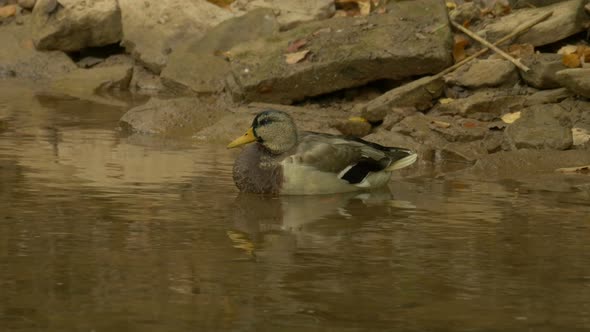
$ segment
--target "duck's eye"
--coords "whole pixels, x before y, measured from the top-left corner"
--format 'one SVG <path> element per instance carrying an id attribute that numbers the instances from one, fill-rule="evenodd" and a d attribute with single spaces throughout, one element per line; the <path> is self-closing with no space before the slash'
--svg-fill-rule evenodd
<path id="1" fill-rule="evenodd" d="M 263 126 L 268 124 L 272 121 L 270 119 L 266 118 L 259 120 L 258 125 Z"/>

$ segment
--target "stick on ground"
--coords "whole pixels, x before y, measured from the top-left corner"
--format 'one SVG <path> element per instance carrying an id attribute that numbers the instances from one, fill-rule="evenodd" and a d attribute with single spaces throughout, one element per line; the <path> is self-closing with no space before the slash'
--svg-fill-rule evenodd
<path id="1" fill-rule="evenodd" d="M 549 12 L 533 20 L 519 28 L 515 30 L 511 33 L 500 39 L 493 44 L 497 46 L 528 30 L 537 24 L 543 21 L 552 16 L 553 12 Z M 434 79 L 435 78 L 439 78 L 453 71 L 489 51 L 489 48 L 483 48 L 483 49 L 468 57 L 448 68 L 435 75 Z"/>
<path id="2" fill-rule="evenodd" d="M 451 21 L 451 24 L 457 29 L 468 35 L 470 37 L 487 47 L 491 49 L 503 57 L 511 62 L 516 66 L 525 72 L 527 72 L 530 70 L 526 65 L 521 64 L 519 60 L 514 58 L 497 47 L 489 42 L 463 26 Z"/>

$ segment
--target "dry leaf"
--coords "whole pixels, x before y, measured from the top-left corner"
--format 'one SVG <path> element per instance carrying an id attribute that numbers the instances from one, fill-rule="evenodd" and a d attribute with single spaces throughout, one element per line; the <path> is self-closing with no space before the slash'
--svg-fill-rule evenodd
<path id="1" fill-rule="evenodd" d="M 580 59 L 578 55 L 574 53 L 570 54 L 564 54 L 562 58 L 562 63 L 566 66 L 570 68 L 575 68 L 580 67 L 581 61 L 580 63 Z"/>
<path id="2" fill-rule="evenodd" d="M 466 56 L 465 51 L 465 47 L 470 44 L 469 43 L 469 39 L 464 36 L 465 35 L 459 34 L 454 35 L 453 55 L 455 63 L 459 62 L 465 58 Z"/>
<path id="3" fill-rule="evenodd" d="M 448 104 L 454 101 L 454 99 L 452 98 L 442 98 L 438 100 L 440 104 Z"/>
<path id="4" fill-rule="evenodd" d="M 557 172 L 566 173 L 575 173 L 590 174 L 590 165 L 586 165 L 584 166 L 574 167 L 562 168 L 556 169 Z"/>
<path id="5" fill-rule="evenodd" d="M 0 7 L 0 18 L 4 18 L 12 16 L 15 16 L 17 12 L 17 6 L 15 5 L 7 5 L 3 7 Z"/>
<path id="6" fill-rule="evenodd" d="M 291 53 L 285 55 L 285 60 L 287 64 L 295 64 L 304 60 L 309 53 L 311 51 L 307 50 L 304 50 L 299 52 Z"/>
<path id="7" fill-rule="evenodd" d="M 587 130 L 582 128 L 572 128 L 573 144 L 575 146 L 582 145 L 590 141 L 590 131 Z"/>
<path id="8" fill-rule="evenodd" d="M 442 121 L 437 120 L 433 120 L 431 123 L 436 126 L 440 128 L 448 128 L 452 125 L 450 123 Z"/>
<path id="9" fill-rule="evenodd" d="M 287 48 L 287 53 L 292 53 L 298 51 L 299 49 L 307 44 L 307 40 L 305 39 L 298 39 L 294 41 L 289 43 L 289 45 Z"/>
<path id="10" fill-rule="evenodd" d="M 520 111 L 518 112 L 504 114 L 501 118 L 501 120 L 505 123 L 510 124 L 514 122 L 520 118 L 521 117 L 521 113 Z"/>
<path id="11" fill-rule="evenodd" d="M 576 52 L 578 48 L 578 46 L 574 45 L 567 45 L 562 47 L 558 50 L 557 54 L 564 54 L 562 55 L 568 54 L 572 54 Z"/>

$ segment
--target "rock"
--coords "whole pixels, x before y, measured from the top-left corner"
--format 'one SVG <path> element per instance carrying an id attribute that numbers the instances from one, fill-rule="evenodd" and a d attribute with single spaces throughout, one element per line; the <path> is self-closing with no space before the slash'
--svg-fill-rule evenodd
<path id="1" fill-rule="evenodd" d="M 504 85 L 514 85 L 518 80 L 518 74 L 514 65 L 510 61 L 497 59 L 486 59 L 482 60 L 473 60 L 470 65 L 461 68 L 445 77 L 446 83 L 474 89 L 485 87 L 494 87 Z"/>
<path id="2" fill-rule="evenodd" d="M 335 12 L 334 0 L 301 0 L 297 1 L 287 0 L 237 0 L 232 3 L 231 8 L 238 11 L 251 11 L 258 8 L 265 8 L 270 9 L 277 14 L 277 20 L 282 30 L 286 30 L 292 28 L 297 25 L 304 22 L 325 19 L 333 16 Z"/>
<path id="3" fill-rule="evenodd" d="M 435 0 L 393 2 L 389 13 L 360 18 L 350 17 L 339 17 L 324 21 L 307 23 L 274 37 L 234 47 L 231 51 L 231 76 L 227 83 L 235 99 L 254 100 L 281 103 L 288 103 L 305 98 L 365 84 L 380 79 L 400 80 L 418 75 L 438 72 L 452 63 L 450 52 L 452 41 L 446 10 L 442 2 Z M 287 64 L 285 56 L 288 52 L 287 45 L 300 40 L 307 41 L 298 51 L 309 51 L 306 57 L 293 64 Z"/>
<path id="4" fill-rule="evenodd" d="M 571 69 L 567 69 L 557 72 L 557 79 L 561 85 L 567 88 L 571 91 L 577 94 L 586 98 L 590 98 L 590 68 L 573 68 Z"/>
<path id="5" fill-rule="evenodd" d="M 590 155 L 587 151 L 573 150 L 564 151 L 546 150 L 518 150 L 510 151 L 500 152 L 481 157 L 469 171 L 470 173 L 483 175 L 489 178 L 515 178 L 520 180 L 524 177 L 529 177 L 533 174 L 546 173 L 553 173 L 557 168 L 570 167 L 576 165 L 584 165 L 590 163 Z"/>
<path id="6" fill-rule="evenodd" d="M 533 149 L 551 149 L 564 150 L 570 148 L 573 143 L 570 121 L 566 117 L 566 113 L 563 108 L 556 104 L 549 104 L 547 105 L 540 105 L 528 108 L 521 111 L 521 117 L 506 128 L 505 133 L 509 143 L 513 149 L 520 149 L 524 148 Z"/>
<path id="7" fill-rule="evenodd" d="M 239 43 L 246 43 L 259 38 L 270 36 L 280 31 L 272 10 L 261 8 L 252 11 L 240 17 L 230 19 L 221 23 L 207 32 L 203 38 L 197 38 L 187 37 L 184 45 L 180 46 L 170 54 L 167 65 L 162 71 L 161 76 L 164 84 L 175 91 L 188 89 L 198 93 L 215 93 L 223 89 L 225 79 L 230 70 L 229 62 L 223 57 L 223 53 Z"/>
<path id="8" fill-rule="evenodd" d="M 133 57 L 154 73 L 159 74 L 167 62 L 168 55 L 187 40 L 198 40 L 208 29 L 233 16 L 229 11 L 214 5 L 204 0 L 144 0 L 139 2 L 135 0 L 119 0 L 119 5 L 121 9 L 123 34 L 122 44 Z"/>
<path id="9" fill-rule="evenodd" d="M 89 47 L 97 47 L 117 43 L 121 40 L 122 33 L 121 22 L 121 14 L 116 0 L 88 0 L 84 1 L 74 0 L 39 0 L 35 6 L 32 15 L 33 19 L 32 34 L 35 45 L 38 49 L 47 50 L 61 50 L 66 52 L 77 51 Z"/>
<path id="10" fill-rule="evenodd" d="M 582 31 L 585 29 L 585 25 L 590 19 L 584 12 L 583 8 L 587 0 L 570 0 L 556 3 L 549 6 L 534 8 L 527 8 L 515 10 L 510 14 L 499 18 L 494 18 L 494 21 L 486 25 L 478 34 L 486 39 L 490 42 L 494 42 L 505 36 L 534 19 L 549 12 L 553 11 L 553 15 L 546 20 L 534 26 L 529 30 L 513 41 L 513 43 L 529 43 L 535 46 L 541 46 L 555 42 Z"/>
<path id="11" fill-rule="evenodd" d="M 124 114 L 120 121 L 120 125 L 127 131 L 178 138 L 183 137 L 191 137 L 199 131 L 217 122 L 222 116 L 227 114 L 227 112 L 216 109 L 215 105 L 206 103 L 198 98 L 188 98 L 160 99 L 152 97 L 146 104 L 132 108 L 128 112 Z"/>
<path id="12" fill-rule="evenodd" d="M 517 111 L 523 108 L 526 101 L 526 96 L 519 95 L 515 95 L 503 90 L 484 90 L 478 91 L 468 97 L 454 100 L 448 103 L 436 105 L 432 112 L 433 115 L 458 115 L 483 121 L 489 121 L 498 120 L 504 114 Z"/>
<path id="13" fill-rule="evenodd" d="M 423 111 L 432 107 L 432 101 L 441 96 L 444 90 L 444 84 L 442 79 L 431 76 L 427 76 L 393 89 L 367 103 L 362 109 L 361 115 L 370 121 L 375 122 L 383 119 L 393 108 L 408 107 L 414 107 L 419 110 Z"/>
<path id="14" fill-rule="evenodd" d="M 126 104 L 111 98 L 105 98 L 98 95 L 98 93 L 104 93 L 113 90 L 126 90 L 129 86 L 132 75 L 133 66 L 129 65 L 118 65 L 118 66 L 84 69 L 76 69 L 60 77 L 55 78 L 50 84 L 48 89 L 41 91 L 39 95 L 57 97 L 67 97 L 80 99 L 109 105 L 120 106 L 125 106 Z"/>
<path id="15" fill-rule="evenodd" d="M 30 15 L 21 16 L 26 24 L 22 25 L 5 25 L 0 28 L 0 60 L 0 78 L 9 78 L 11 77 L 34 80 L 42 80 L 51 78 L 68 72 L 77 68 L 73 61 L 65 54 L 60 51 L 56 51 L 42 52 L 35 50 L 33 43 L 30 39 L 30 33 L 28 27 L 30 20 Z"/>
<path id="16" fill-rule="evenodd" d="M 15 5 L 8 5 L 0 7 L 0 19 L 15 16 L 17 13 L 17 6 Z"/>
<path id="17" fill-rule="evenodd" d="M 557 88 L 559 89 L 546 90 L 542 90 L 532 94 L 532 95 L 526 97 L 525 101 L 524 106 L 530 106 L 542 104 L 557 103 L 562 101 L 574 95 L 571 92 L 565 88 Z"/>
<path id="18" fill-rule="evenodd" d="M 557 80 L 556 73 L 559 71 L 567 68 L 562 62 L 562 56 L 558 54 L 548 53 L 539 53 L 522 59 L 523 63 L 531 69 L 529 72 L 520 71 L 520 75 L 527 84 L 539 89 L 552 89 L 561 87 L 560 83 Z"/>
<path id="19" fill-rule="evenodd" d="M 159 76 L 152 73 L 143 67 L 136 65 L 133 70 L 133 76 L 130 83 L 129 89 L 134 92 L 151 95 L 160 93 L 166 90 L 166 87 L 162 84 L 161 79 Z"/>
<path id="20" fill-rule="evenodd" d="M 473 2 L 466 2 L 461 4 L 456 8 L 449 13 L 451 19 L 459 24 L 463 24 L 466 22 L 473 22 L 478 21 L 481 15 L 481 11 L 477 4 Z"/>
<path id="21" fill-rule="evenodd" d="M 524 8 L 539 7 L 551 5 L 557 3 L 564 1 L 562 0 L 509 0 L 510 5 L 514 8 Z"/>
<path id="22" fill-rule="evenodd" d="M 431 124 L 430 127 L 433 131 L 437 132 L 449 142 L 469 142 L 481 139 L 483 139 L 489 131 L 486 123 L 481 122 L 469 119 L 456 119 L 458 120 L 449 122 L 450 126 L 446 126 L 444 127 Z"/>
<path id="23" fill-rule="evenodd" d="M 35 5 L 37 0 L 18 0 L 18 5 L 23 8 L 28 10 L 32 10 L 33 9 Z"/>
<path id="24" fill-rule="evenodd" d="M 337 129 L 342 135 L 346 136 L 350 136 L 357 137 L 361 138 L 371 133 L 372 129 L 371 124 L 367 121 L 362 121 L 349 119 L 345 120 L 337 121 L 333 123 L 333 127 Z"/>

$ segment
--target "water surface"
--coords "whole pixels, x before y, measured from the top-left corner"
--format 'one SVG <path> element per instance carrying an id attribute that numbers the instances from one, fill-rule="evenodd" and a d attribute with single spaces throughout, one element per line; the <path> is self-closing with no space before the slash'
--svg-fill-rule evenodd
<path id="1" fill-rule="evenodd" d="M 170 141 L 146 137 L 124 137 L 117 129 L 117 121 L 125 110 L 72 100 L 52 101 L 36 99 L 28 87 L 0 85 L 0 331 L 527 331 L 590 331 L 590 198 L 587 192 L 568 187 L 538 184 L 532 186 L 516 181 L 483 181 L 424 177 L 397 179 L 385 191 L 311 197 L 272 198 L 238 194 L 231 180 L 232 151 L 194 141 Z"/>

